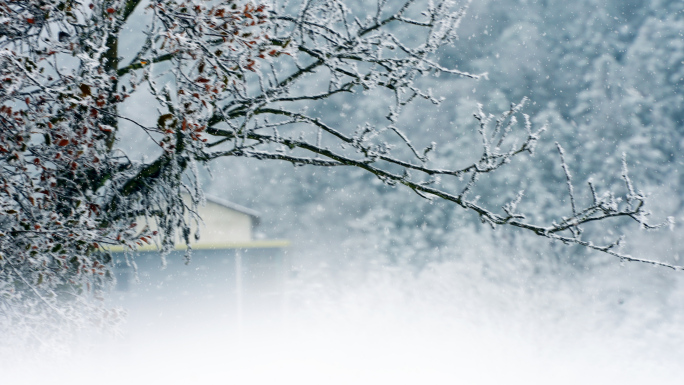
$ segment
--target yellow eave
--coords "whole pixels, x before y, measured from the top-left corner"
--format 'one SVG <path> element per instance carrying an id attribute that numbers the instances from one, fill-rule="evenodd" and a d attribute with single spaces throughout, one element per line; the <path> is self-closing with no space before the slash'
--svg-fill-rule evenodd
<path id="1" fill-rule="evenodd" d="M 239 242 L 211 243 L 199 243 L 191 245 L 193 250 L 210 250 L 233 249 L 264 248 L 282 248 L 287 247 L 291 244 L 289 240 L 255 240 L 257 241 Z M 144 245 L 137 248 L 134 252 L 140 252 L 157 251 L 160 249 L 155 245 Z M 127 250 L 125 246 L 118 245 L 112 246 L 105 246 L 104 249 L 113 252 L 123 252 Z M 187 245 L 184 244 L 180 244 L 175 246 L 174 250 L 187 250 Z"/>

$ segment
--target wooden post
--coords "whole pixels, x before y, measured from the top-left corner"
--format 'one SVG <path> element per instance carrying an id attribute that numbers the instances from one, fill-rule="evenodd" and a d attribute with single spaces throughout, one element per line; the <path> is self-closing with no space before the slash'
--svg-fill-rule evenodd
<path id="1" fill-rule="evenodd" d="M 240 249 L 236 249 L 235 259 L 236 295 L 236 316 L 237 330 L 239 335 L 241 335 L 243 327 L 243 293 L 242 270 L 242 254 Z"/>

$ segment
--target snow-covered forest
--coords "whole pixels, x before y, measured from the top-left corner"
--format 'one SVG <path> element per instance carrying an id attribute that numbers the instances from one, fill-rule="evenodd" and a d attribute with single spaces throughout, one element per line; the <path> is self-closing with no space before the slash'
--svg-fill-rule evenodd
<path id="1" fill-rule="evenodd" d="M 229 199 L 267 212 L 264 231 L 292 239 L 304 260 L 295 285 L 300 305 L 318 316 L 343 312 L 360 325 L 369 313 L 381 317 L 401 310 L 420 314 L 416 318 L 453 317 L 460 323 L 487 324 L 487 329 L 515 335 L 515 343 L 536 347 L 535 360 L 546 354 L 563 363 L 549 371 L 588 369 L 587 377 L 575 381 L 603 382 L 594 372 L 611 373 L 607 382 L 641 383 L 642 377 L 627 378 L 636 366 L 664 363 L 658 370 L 666 372 L 681 357 L 684 281 L 678 273 L 615 261 L 611 257 L 577 247 L 569 247 L 508 229 L 492 231 L 475 216 L 454 209 L 448 202 L 429 202 L 398 188 L 388 188 L 361 171 L 302 168 L 226 159 L 214 168 L 214 178 L 204 186 L 214 194 L 227 190 Z M 658 219 L 673 215 L 677 221 L 672 231 L 646 232 L 636 228 L 628 229 L 625 248 L 632 254 L 676 263 L 684 253 L 682 241 L 684 146 L 684 11 L 680 1 L 572 1 L 493 0 L 472 2 L 460 27 L 458 43 L 441 53 L 441 63 L 473 73 L 488 72 L 486 80 L 431 78 L 434 94 L 447 97 L 437 112 L 416 107 L 410 113 L 418 123 L 410 134 L 438 138 L 441 148 L 454 148 L 444 156 L 459 156 L 468 145 L 477 141 L 472 115 L 480 102 L 490 111 L 501 111 L 525 96 L 532 100 L 527 110 L 536 124 L 549 123 L 549 130 L 538 145 L 536 155 L 487 180 L 477 191 L 482 200 L 501 203 L 511 198 L 505 194 L 525 188 L 523 203 L 538 216 L 555 215 L 556 199 L 566 191 L 562 169 L 558 165 L 554 141 L 562 143 L 578 186 L 590 178 L 605 184 L 618 184 L 621 155 L 626 152 L 632 178 L 649 194 L 650 208 Z M 325 110 L 342 122 L 359 113 L 381 119 L 384 112 L 372 105 L 348 105 Z M 619 230 L 608 225 L 590 229 L 608 235 Z M 680 379 L 663 375 L 660 383 L 677 383 Z M 594 357 L 596 366 L 577 357 Z M 537 370 L 522 363 L 521 372 Z M 538 377 L 528 372 L 519 379 Z"/>
<path id="2" fill-rule="evenodd" d="M 631 262 L 591 247 L 609 245 L 624 234 L 621 244 L 605 250 L 630 258 L 679 266 L 683 255 L 684 187 L 684 8 L 678 0 L 577 0 L 484 0 L 454 4 L 453 28 L 428 62 L 414 61 L 423 76 L 380 75 L 356 81 L 313 76 L 301 79 L 287 95 L 334 93 L 332 97 L 293 102 L 300 116 L 255 118 L 250 136 L 265 127 L 276 133 L 259 139 L 272 147 L 236 146 L 207 163 L 189 166 L 203 192 L 260 212 L 257 238 L 290 239 L 282 330 L 257 330 L 242 339 L 212 323 L 208 329 L 192 326 L 181 336 L 164 335 L 163 328 L 147 335 L 121 325 L 122 335 L 135 336 L 136 342 L 95 334 L 118 348 L 98 350 L 107 360 L 144 379 L 227 381 L 233 376 L 275 379 L 293 375 L 313 382 L 333 376 L 333 382 L 453 382 L 461 377 L 474 383 L 514 382 L 679 383 L 675 373 L 684 355 L 684 273 L 661 266 Z M 533 131 L 546 127 L 535 141 L 534 155 L 514 156 L 494 172 L 479 174 L 466 203 L 488 208 L 506 207 L 507 221 L 518 221 L 517 212 L 525 214 L 525 222 L 567 228 L 566 243 L 521 226 L 498 225 L 491 217 L 420 190 L 439 185 L 439 191 L 462 191 L 470 179 L 421 179 L 415 168 L 394 181 L 362 167 L 337 167 L 325 151 L 340 144 L 305 126 L 321 123 L 354 136 L 368 126 L 394 150 L 345 142 L 344 157 L 355 152 L 362 162 L 378 155 L 411 160 L 434 169 L 459 170 L 482 158 L 481 121 L 490 113 L 498 116 L 524 100 L 509 147 L 525 143 L 525 114 Z M 142 126 L 171 127 L 175 104 L 164 93 L 165 82 L 196 83 L 177 74 L 202 72 L 197 61 L 178 65 L 176 72 L 132 74 L 172 49 L 144 40 L 143 31 L 157 11 L 159 24 L 149 29 L 161 36 L 170 14 L 141 6 L 132 13 L 118 43 L 119 63 L 145 63 L 120 74 L 121 83 L 134 84 L 142 90 L 116 103 L 118 116 L 135 117 Z M 343 11 L 335 1 L 277 1 L 260 10 L 254 2 L 253 15 L 277 9 L 283 31 L 291 21 L 282 15 L 302 15 L 309 5 L 331 29 L 344 27 L 326 13 L 345 12 L 361 29 L 372 24 L 378 8 L 390 17 L 404 2 L 347 0 Z M 581 234 L 592 246 L 576 242 L 579 227 L 568 224 L 583 209 L 597 203 L 594 187 L 600 196 L 610 190 L 626 202 L 644 192 L 650 223 L 668 225 L 650 231 L 629 216 L 586 221 Z M 172 141 L 175 134 L 146 134 L 129 121 L 119 118 L 117 138 L 110 151 L 124 151 L 135 166 L 125 171 L 132 175 L 154 161 Z M 247 50 L 236 55 L 235 64 L 249 79 L 256 54 L 295 60 L 294 46 L 308 48 L 306 35 L 278 41 L 278 29 L 255 33 L 270 50 Z M 254 84 L 221 89 L 214 100 L 235 102 L 224 94 L 262 89 L 279 109 L 288 102 L 277 87 L 269 95 L 270 74 L 260 75 Z M 141 198 L 126 209 L 144 211 L 149 201 L 164 209 L 181 198 L 166 190 L 170 182 L 150 189 L 153 199 Z M 411 23 L 387 23 L 386 32 L 412 48 L 421 37 Z M 419 92 L 411 103 L 394 103 L 383 88 L 388 78 Z M 190 96 L 177 98 L 192 102 L 194 111 L 186 115 L 198 128 L 217 115 Z M 116 238 L 117 232 L 105 233 L 82 222 L 84 243 Z M 419 18 L 421 9 L 434 18 L 433 2 L 416 0 L 405 18 Z M 249 111 L 266 108 L 259 97 L 239 97 Z M 311 40 L 333 53 L 333 32 Z M 132 364 L 127 357 L 160 357 L 146 368 Z M 368 64 L 395 58 L 369 49 Z M 213 133 L 231 143 L 242 139 L 210 127 L 207 138 Z M 40 374 L 22 372 L 13 377 L 31 384 Z M 296 66 L 288 62 L 272 72 L 274 79 Z M 9 299 L 0 306 L 0 317 L 11 320 Z M 199 142 L 190 146 L 189 154 L 210 154 Z M 176 40 L 178 49 L 197 54 L 187 41 Z M 318 148 L 306 157 L 300 151 L 298 142 Z M 10 214 L 5 213 L 0 235 L 9 234 Z M 243 122 L 224 116 L 226 125 L 235 131 Z M 325 63 L 330 68 L 347 71 L 345 61 Z M 617 203 L 599 214 L 625 213 Z M 92 90 L 80 87 L 71 92 L 87 99 Z M 330 87 L 363 87 L 350 95 Z M 284 127 L 291 123 L 305 134 L 287 134 Z M 275 374 L 254 374 L 264 362 Z M 203 202 L 199 189 L 192 191 L 194 206 Z M 128 374 L 107 372 L 110 379 L 126 379 Z M 17 347 L 4 344 L 0 352 L 13 354 Z M 0 72 L 12 73 L 11 65 L 0 62 Z M 173 235 L 159 241 L 167 250 Z M 13 275 L 4 264 L 1 277 Z M 90 368 L 72 378 L 94 374 Z M 97 74 L 88 81 L 103 85 Z M 175 357 L 179 351 L 190 352 L 189 357 Z M 3 282 L 0 294 L 11 292 Z M 491 374 L 490 363 L 502 370 Z M 158 116 L 168 107 L 168 119 Z"/>

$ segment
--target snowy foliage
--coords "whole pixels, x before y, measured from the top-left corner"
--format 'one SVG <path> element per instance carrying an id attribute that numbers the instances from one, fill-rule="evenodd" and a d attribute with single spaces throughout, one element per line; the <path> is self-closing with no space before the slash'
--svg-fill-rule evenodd
<path id="1" fill-rule="evenodd" d="M 0 316 L 10 323 L 28 313 L 70 321 L 81 305 L 101 310 L 97 322 L 117 317 L 96 302 L 109 282 L 111 258 L 105 245 L 124 245 L 132 250 L 144 243 L 157 242 L 163 253 L 171 250 L 178 236 L 189 245 L 196 207 L 203 199 L 197 176 L 197 164 L 223 157 L 244 157 L 326 167 L 346 166 L 366 171 L 387 185 L 403 185 L 427 200 L 443 199 L 473 213 L 490 226 L 510 225 L 550 239 L 583 246 L 629 260 L 680 268 L 619 253 L 618 242 L 600 243 L 582 234 L 582 225 L 622 217 L 632 219 L 647 229 L 644 194 L 635 189 L 624 166 L 624 196 L 589 185 L 591 199 L 585 207 L 576 198 L 571 165 L 566 164 L 560 143 L 558 160 L 567 188 L 567 214 L 541 224 L 518 210 L 525 195 L 522 191 L 500 207 L 485 205 L 471 192 L 481 178 L 532 152 L 546 127 L 536 126 L 523 110 L 526 98 L 496 117 L 481 107 L 475 112 L 481 151 L 474 159 L 453 159 L 449 167 L 436 167 L 429 157 L 440 152 L 438 144 L 415 145 L 407 133 L 406 111 L 415 103 L 438 105 L 442 102 L 423 81 L 429 76 L 479 78 L 473 74 L 440 64 L 439 51 L 453 46 L 466 9 L 449 0 L 395 4 L 379 1 L 370 13 L 357 11 L 339 0 L 303 1 L 292 4 L 235 0 L 223 2 L 158 0 L 145 4 L 138 0 L 103 0 L 90 3 L 67 0 L 20 0 L 0 3 L 0 255 Z M 352 127 L 328 119 L 319 107 L 325 103 L 340 104 L 351 99 L 360 104 L 371 99 L 382 105 L 384 122 L 364 121 Z M 160 149 L 153 161 L 140 162 L 130 158 L 117 147 L 119 125 L 131 123 Z M 120 38 L 133 12 L 149 15 L 141 49 L 125 64 L 119 56 Z M 153 126 L 143 124 L 140 116 L 121 115 L 121 105 L 133 93 L 149 92 L 157 104 Z M 158 233 L 134 223 L 140 216 L 157 225 Z M 187 205 L 180 196 L 183 192 L 193 197 Z"/>

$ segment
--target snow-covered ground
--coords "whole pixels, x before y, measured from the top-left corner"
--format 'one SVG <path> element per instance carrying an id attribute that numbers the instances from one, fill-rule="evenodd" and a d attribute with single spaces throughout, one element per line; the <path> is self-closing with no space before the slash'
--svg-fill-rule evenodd
<path id="1" fill-rule="evenodd" d="M 665 277 L 671 284 L 682 285 L 684 279 L 668 271 L 629 265 L 574 279 L 536 278 L 527 272 L 523 261 L 513 265 L 508 275 L 483 274 L 482 265 L 465 261 L 434 264 L 418 274 L 410 268 L 377 264 L 306 268 L 287 284 L 284 310 L 269 312 L 270 322 L 244 322 L 240 330 L 226 315 L 220 301 L 200 313 L 169 317 L 159 314 L 131 318 L 122 337 L 97 342 L 85 341 L 65 355 L 32 356 L 29 361 L 3 360 L 3 383 L 12 384 L 189 384 L 456 384 L 607 384 L 681 384 L 679 372 L 684 355 L 681 311 L 675 302 L 657 303 L 662 289 L 643 289 L 644 280 Z M 642 287 L 637 293 L 629 289 Z"/>

